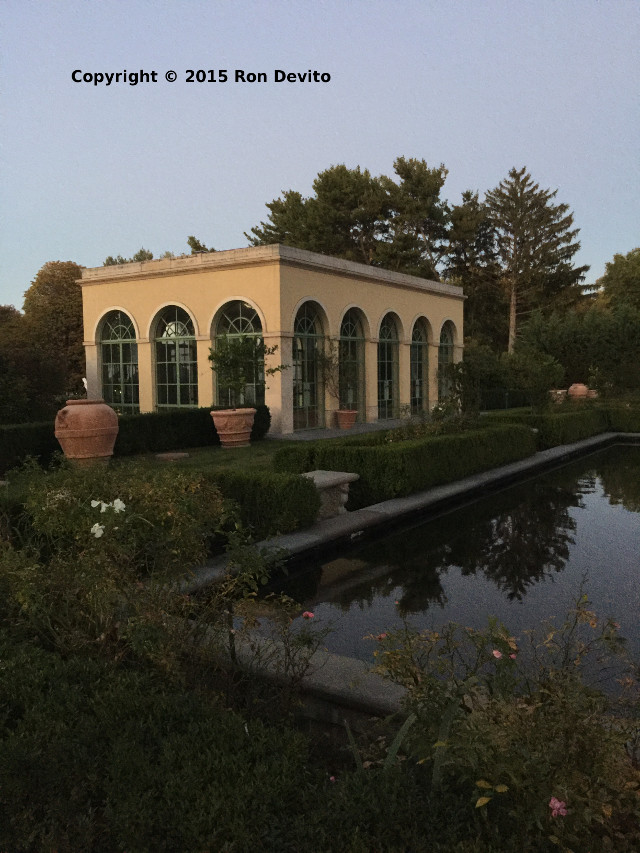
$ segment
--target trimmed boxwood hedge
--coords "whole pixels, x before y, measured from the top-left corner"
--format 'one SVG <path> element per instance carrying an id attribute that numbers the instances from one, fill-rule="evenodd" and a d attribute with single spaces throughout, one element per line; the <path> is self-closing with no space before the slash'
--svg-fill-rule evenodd
<path id="1" fill-rule="evenodd" d="M 330 441 L 288 447 L 280 450 L 274 455 L 274 466 L 277 470 L 296 472 L 318 469 L 356 472 L 361 478 L 351 485 L 348 508 L 356 509 L 389 499 L 410 494 L 529 456 L 535 452 L 535 436 L 531 429 L 522 425 L 506 424 L 457 434 L 431 437 L 423 439 L 376 446 L 357 445 Z"/>
<path id="2" fill-rule="evenodd" d="M 315 522 L 320 505 L 320 495 L 312 482 L 295 474 L 255 471 L 250 473 L 231 470 L 219 470 L 208 475 L 218 486 L 224 497 L 232 499 L 237 503 L 242 523 L 251 529 L 254 538 L 259 539 L 308 527 Z"/>
<path id="3" fill-rule="evenodd" d="M 114 450 L 116 456 L 168 451 L 185 448 L 220 444 L 210 413 L 212 406 L 196 409 L 184 409 L 132 415 L 119 416 L 119 430 Z M 61 450 L 54 434 L 54 424 L 49 422 L 31 424 L 5 425 L 0 426 L 0 473 L 17 465 L 27 456 L 36 457 L 45 468 L 49 463 L 53 454 Z M 267 405 L 257 405 L 251 441 L 263 439 L 270 427 L 271 415 Z M 225 407 L 212 407 L 220 410 Z"/>
<path id="4" fill-rule="evenodd" d="M 210 412 L 214 410 L 223 410 L 223 405 L 196 409 L 173 410 L 133 415 L 124 415 L 119 418 L 120 427 L 113 454 L 119 456 L 150 452 L 163 452 L 183 448 L 216 445 L 220 443 Z M 270 426 L 271 417 L 267 405 L 256 406 L 256 413 L 251 437 L 253 441 L 264 438 Z"/>
<path id="5" fill-rule="evenodd" d="M 507 422 L 524 424 L 538 430 L 537 437 L 537 443 L 538 449 L 542 450 L 560 445 L 573 443 L 606 431 L 610 428 L 609 418 L 605 409 L 592 407 L 570 412 L 565 412 L 550 414 L 534 414 L 519 412 L 511 412 L 491 413 L 483 416 L 492 423 Z"/>
<path id="6" fill-rule="evenodd" d="M 615 431 L 626 432 L 640 432 L 640 408 L 633 408 L 621 406 L 610 406 L 607 410 L 607 415 L 610 429 Z"/>

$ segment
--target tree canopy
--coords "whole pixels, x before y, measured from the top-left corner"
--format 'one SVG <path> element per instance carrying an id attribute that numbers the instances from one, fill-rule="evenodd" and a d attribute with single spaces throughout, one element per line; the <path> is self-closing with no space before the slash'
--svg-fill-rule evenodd
<path id="1" fill-rule="evenodd" d="M 439 196 L 447 174 L 445 167 L 429 168 L 425 161 L 400 157 L 394 162 L 395 180 L 385 176 L 375 177 L 368 170 L 337 165 L 319 173 L 313 184 L 314 195 L 306 198 L 294 190 L 284 191 L 281 197 L 267 204 L 269 219 L 245 234 L 252 246 L 279 243 L 401 272 L 434 278 L 438 276 L 437 265 L 445 250 L 448 206 Z"/>
<path id="2" fill-rule="evenodd" d="M 640 310 L 640 248 L 635 248 L 625 255 L 616 254 L 611 262 L 607 263 L 605 274 L 596 283 L 603 289 L 605 300 L 611 307 L 626 305 Z"/>
<path id="3" fill-rule="evenodd" d="M 59 366 L 62 378 L 60 393 L 74 393 L 82 390 L 82 379 L 85 375 L 85 361 L 83 338 L 82 294 L 78 281 L 81 277 L 81 267 L 73 262 L 52 261 L 45 264 L 39 271 L 25 294 L 23 307 L 26 332 L 33 344 Z"/>

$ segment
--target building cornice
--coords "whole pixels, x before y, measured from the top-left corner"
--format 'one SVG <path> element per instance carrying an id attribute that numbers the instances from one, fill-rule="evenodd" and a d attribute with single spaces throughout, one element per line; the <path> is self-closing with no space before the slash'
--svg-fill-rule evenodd
<path id="1" fill-rule="evenodd" d="M 79 282 L 82 287 L 124 280 L 136 280 L 243 267 L 278 263 L 376 282 L 383 284 L 463 299 L 463 291 L 461 287 L 392 271 L 279 244 L 229 250 L 178 257 L 83 269 Z"/>

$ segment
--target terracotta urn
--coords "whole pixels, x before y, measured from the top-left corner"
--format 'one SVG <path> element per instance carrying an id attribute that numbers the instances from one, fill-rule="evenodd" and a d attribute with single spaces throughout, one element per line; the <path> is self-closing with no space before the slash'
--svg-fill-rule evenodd
<path id="1" fill-rule="evenodd" d="M 245 447 L 250 445 L 250 440 L 256 409 L 252 408 L 235 409 L 211 411 L 211 415 L 222 446 L 224 448 Z"/>
<path id="2" fill-rule="evenodd" d="M 569 387 L 568 392 L 568 396 L 574 398 L 585 398 L 588 394 L 588 388 L 585 384 L 579 383 L 574 383 Z"/>
<path id="3" fill-rule="evenodd" d="M 55 435 L 66 457 L 81 466 L 98 463 L 107 464 L 112 454 L 119 427 L 117 413 L 101 399 L 76 399 L 67 401 L 66 406 L 57 413 L 55 421 Z"/>
<path id="4" fill-rule="evenodd" d="M 339 429 L 351 429 L 355 423 L 358 414 L 357 410 L 341 410 L 336 410 L 336 420 Z"/>

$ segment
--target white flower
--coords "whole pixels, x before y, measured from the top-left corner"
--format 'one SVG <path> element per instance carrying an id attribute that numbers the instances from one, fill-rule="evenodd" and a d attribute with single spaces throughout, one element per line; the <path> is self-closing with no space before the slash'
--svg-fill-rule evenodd
<path id="1" fill-rule="evenodd" d="M 91 507 L 94 508 L 100 505 L 101 503 L 101 501 L 97 500 L 92 500 L 91 503 Z"/>
<path id="2" fill-rule="evenodd" d="M 125 510 L 126 506 L 124 502 L 121 499 L 117 498 L 112 503 L 113 508 L 116 513 L 122 512 Z"/>
<path id="3" fill-rule="evenodd" d="M 96 507 L 100 506 L 101 513 L 106 512 L 107 508 L 112 505 L 99 500 L 92 500 L 91 503 L 92 508 L 96 508 Z"/>
<path id="4" fill-rule="evenodd" d="M 97 538 L 103 537 L 105 528 L 103 524 L 95 523 L 92 528 L 90 532 Z"/>

